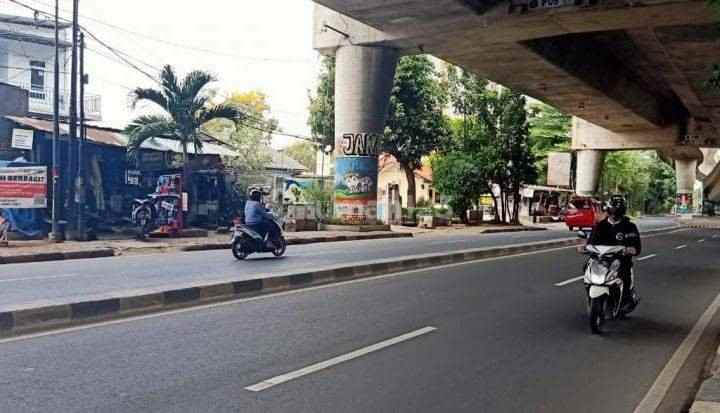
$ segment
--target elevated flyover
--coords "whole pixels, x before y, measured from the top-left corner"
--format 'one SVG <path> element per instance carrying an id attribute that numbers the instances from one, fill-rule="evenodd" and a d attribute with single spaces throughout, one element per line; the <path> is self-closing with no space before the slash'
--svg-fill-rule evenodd
<path id="1" fill-rule="evenodd" d="M 714 63 L 720 60 L 720 16 L 702 1 L 505 0 L 316 0 L 314 47 L 323 53 L 337 55 L 336 112 L 337 153 L 341 158 L 374 154 L 357 153 L 349 143 L 348 134 L 368 136 L 380 133 L 395 64 L 398 55 L 428 53 L 482 76 L 552 105 L 577 118 L 572 144 L 581 156 L 578 185 L 579 192 L 594 192 L 601 163 L 604 151 L 627 149 L 660 149 L 677 161 L 679 174 L 695 174 L 697 165 L 703 162 L 699 148 L 720 148 L 720 93 L 711 91 L 706 85 Z M 345 209 L 358 217 L 372 212 L 372 204 Z"/>

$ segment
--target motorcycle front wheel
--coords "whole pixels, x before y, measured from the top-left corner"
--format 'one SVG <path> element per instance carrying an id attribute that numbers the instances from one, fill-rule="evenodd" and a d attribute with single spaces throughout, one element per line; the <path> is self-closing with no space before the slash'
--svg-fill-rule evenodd
<path id="1" fill-rule="evenodd" d="M 599 297 L 591 299 L 590 303 L 589 320 L 591 331 L 594 334 L 601 334 L 603 325 L 605 320 L 605 305 L 607 297 L 604 295 Z"/>
<path id="2" fill-rule="evenodd" d="M 283 256 L 285 254 L 287 246 L 287 241 L 283 238 L 285 237 L 281 237 L 279 241 L 281 245 L 273 250 L 272 252 L 274 256 L 279 257 Z"/>
<path id="3" fill-rule="evenodd" d="M 241 239 L 233 242 L 232 247 L 232 252 L 234 256 L 237 260 L 245 260 L 249 255 L 249 249 L 245 242 Z"/>

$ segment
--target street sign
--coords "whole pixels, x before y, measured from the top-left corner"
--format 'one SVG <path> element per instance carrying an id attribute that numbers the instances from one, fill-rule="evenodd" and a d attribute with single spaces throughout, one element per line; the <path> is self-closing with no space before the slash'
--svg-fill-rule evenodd
<path id="1" fill-rule="evenodd" d="M 0 208 L 29 209 L 34 209 L 47 208 L 47 167 L 11 167 L 9 168 L 0 168 Z"/>
<path id="2" fill-rule="evenodd" d="M 28 150 L 33 150 L 34 132 L 35 131 L 31 130 L 14 128 L 12 136 L 11 147 L 15 149 Z"/>

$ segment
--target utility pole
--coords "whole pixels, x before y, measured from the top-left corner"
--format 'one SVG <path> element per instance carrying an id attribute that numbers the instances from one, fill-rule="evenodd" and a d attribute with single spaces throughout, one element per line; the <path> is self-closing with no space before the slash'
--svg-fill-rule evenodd
<path id="1" fill-rule="evenodd" d="M 53 110 L 53 127 L 52 150 L 52 187 L 53 191 L 52 216 L 52 232 L 51 237 L 54 242 L 61 242 L 64 238 L 64 234 L 61 234 L 59 226 L 60 211 L 59 209 L 62 205 L 61 193 L 62 189 L 60 188 L 59 181 L 60 171 L 58 155 L 58 142 L 60 133 L 59 118 L 59 97 L 60 79 L 59 50 L 59 0 L 55 0 L 55 48 L 54 71 Z"/>
<path id="2" fill-rule="evenodd" d="M 69 116 L 68 153 L 68 170 L 66 176 L 65 183 L 68 196 L 66 202 L 68 206 L 68 214 L 67 218 L 69 229 L 73 229 L 76 223 L 73 219 L 77 209 L 74 179 L 76 175 L 76 158 L 77 151 L 76 146 L 78 139 L 77 127 L 78 79 L 78 54 L 79 0 L 73 0 L 72 41 L 70 91 Z"/>
<path id="3" fill-rule="evenodd" d="M 85 118 L 85 86 L 88 81 L 84 68 L 84 56 L 85 46 L 84 33 L 80 33 L 80 82 L 80 97 L 79 101 L 80 109 L 79 113 L 80 121 L 80 133 L 78 143 L 78 163 L 76 183 L 77 211 L 77 232 L 80 240 L 87 240 L 85 225 L 84 208 L 86 200 L 86 196 L 84 184 L 84 146 L 86 137 Z"/>

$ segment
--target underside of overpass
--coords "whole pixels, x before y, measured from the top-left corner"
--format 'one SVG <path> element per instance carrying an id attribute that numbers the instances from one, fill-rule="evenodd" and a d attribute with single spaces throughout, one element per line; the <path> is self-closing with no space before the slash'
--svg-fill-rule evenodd
<path id="1" fill-rule="evenodd" d="M 714 64 L 720 61 L 720 16 L 702 1 L 512 0 L 314 0 L 317 4 L 315 23 L 315 48 L 329 55 L 348 48 L 391 49 L 400 54 L 428 53 L 493 81 L 540 100 L 576 117 L 573 144 L 575 150 L 590 152 L 629 149 L 657 149 L 684 165 L 677 169 L 688 171 L 689 162 L 708 167 L 700 148 L 720 148 L 720 94 L 706 86 Z M 347 77 L 344 83 L 338 81 L 336 102 L 362 98 L 362 85 Z M 340 102 L 338 144 L 346 133 L 378 133 L 344 118 L 359 115 L 345 113 Z M 338 65 L 354 65 L 357 71 L 384 63 L 385 70 L 392 71 L 394 62 L 369 59 L 338 59 Z M 595 173 L 595 165 L 589 165 L 586 173 Z M 588 159 L 603 159 L 590 153 Z M 382 111 L 369 116 L 385 116 Z M 713 175 L 699 171 L 700 177 Z M 593 183 L 592 176 L 584 180 Z"/>

